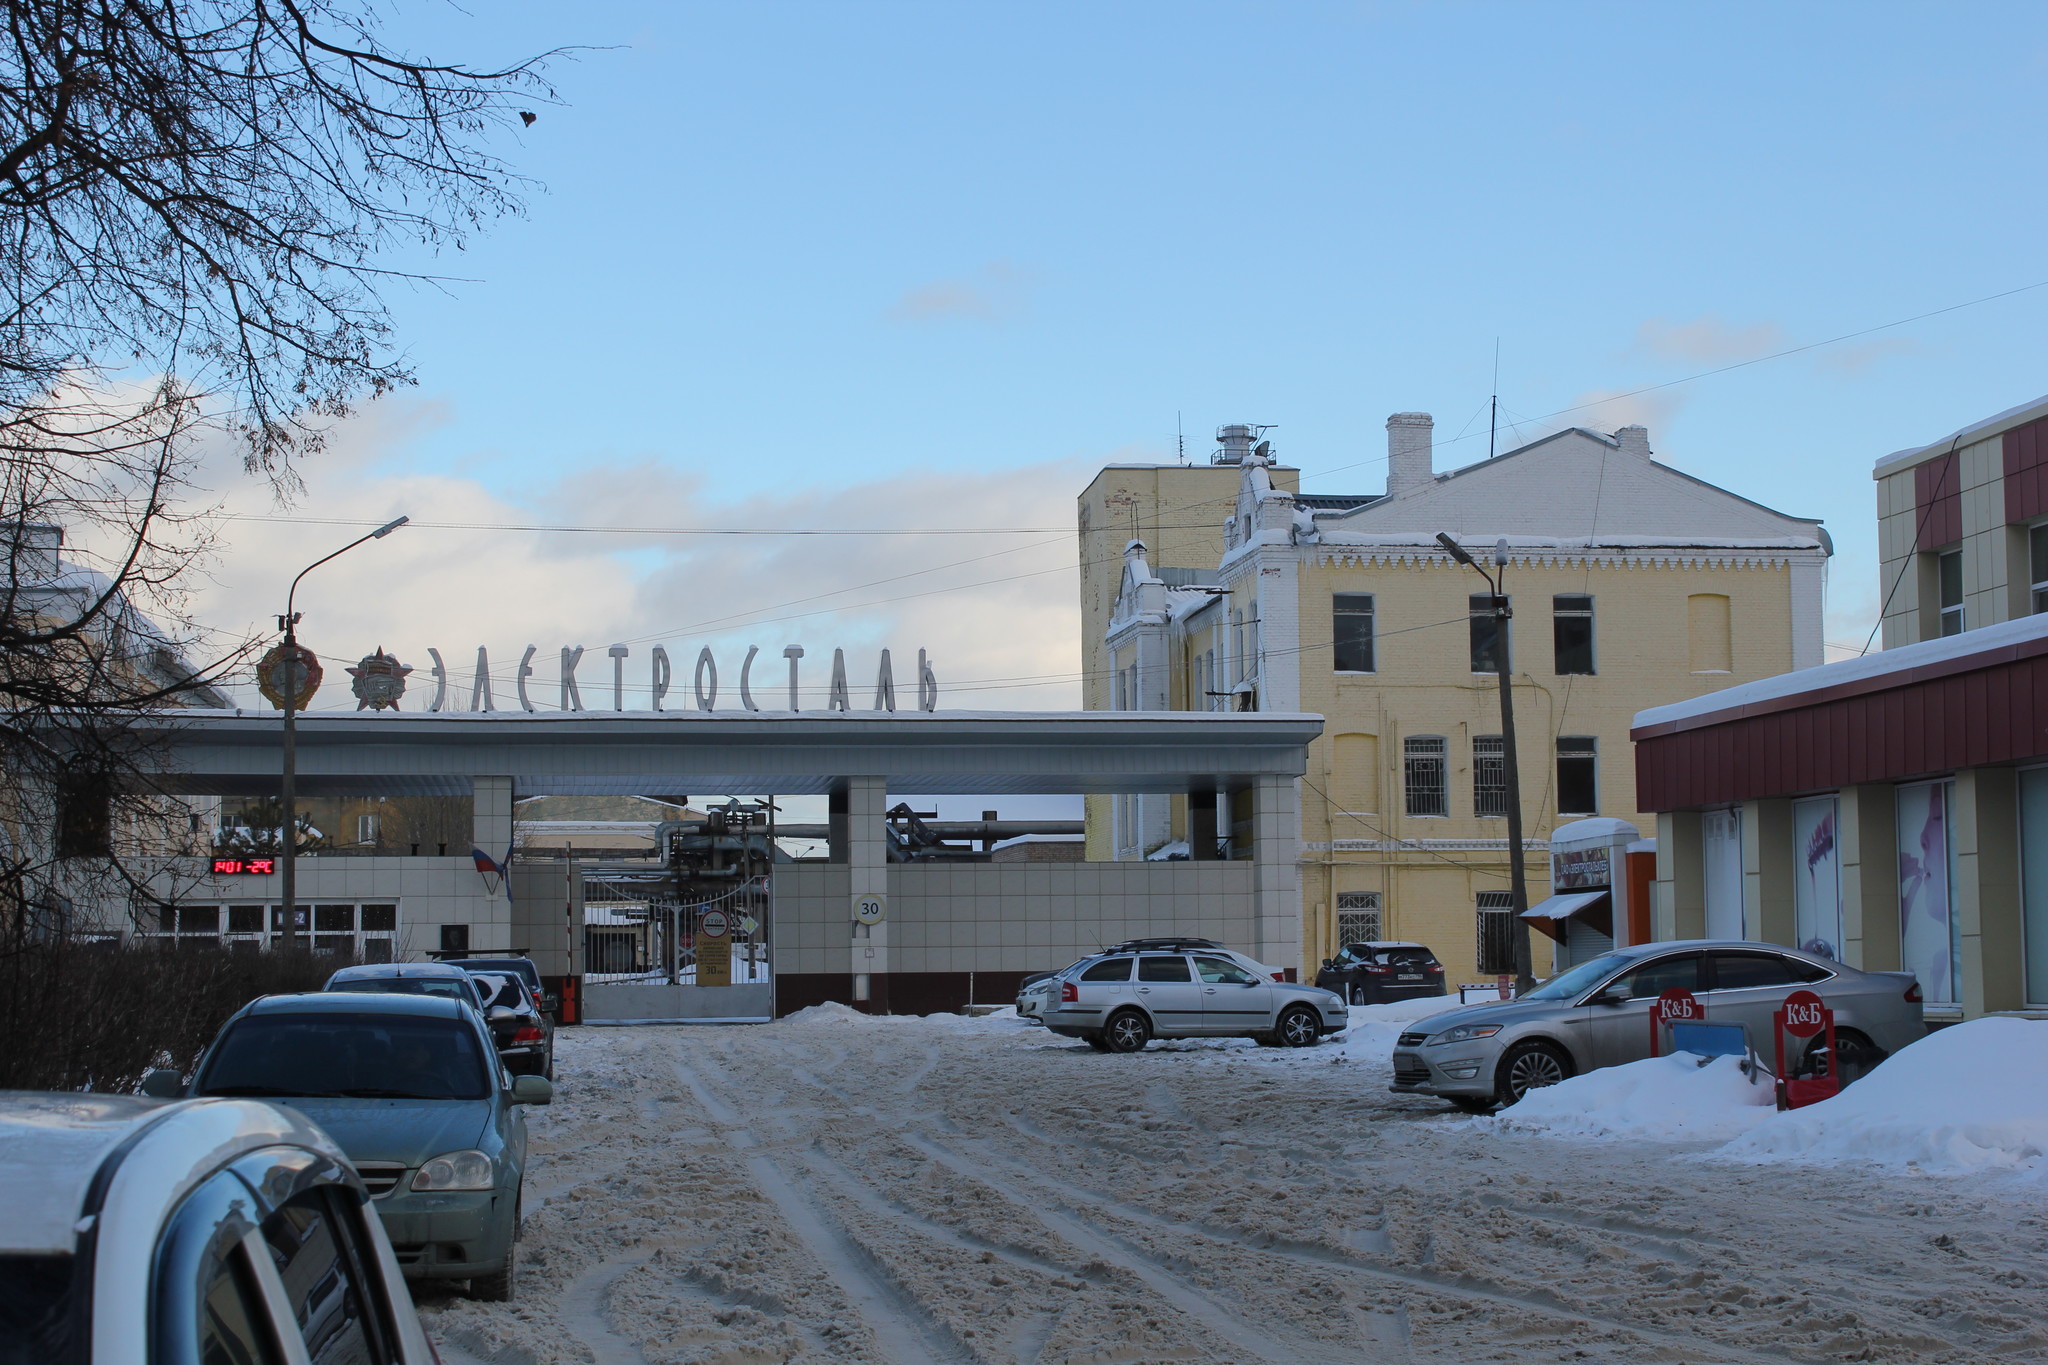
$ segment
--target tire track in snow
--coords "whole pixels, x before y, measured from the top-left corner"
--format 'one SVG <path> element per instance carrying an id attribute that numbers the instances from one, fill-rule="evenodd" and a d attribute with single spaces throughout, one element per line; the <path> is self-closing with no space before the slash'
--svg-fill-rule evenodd
<path id="1" fill-rule="evenodd" d="M 778 1208 L 786 1223 L 845 1294 L 874 1337 L 882 1356 L 892 1365 L 957 1365 L 968 1357 L 957 1343 L 943 1338 L 942 1331 L 877 1260 L 808 1200 L 753 1134 L 742 1117 L 711 1089 L 709 1084 L 685 1059 L 671 1056 L 672 1069 L 742 1158 L 758 1189 Z"/>

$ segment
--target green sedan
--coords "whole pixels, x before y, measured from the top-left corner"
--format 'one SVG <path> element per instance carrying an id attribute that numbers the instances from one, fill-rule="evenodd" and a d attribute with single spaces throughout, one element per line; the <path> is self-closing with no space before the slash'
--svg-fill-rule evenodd
<path id="1" fill-rule="evenodd" d="M 480 1015 L 456 1001 L 423 996 L 322 993 L 264 997 L 245 1007 L 229 1020 L 201 1059 L 188 1092 L 192 1095 L 254 1097 L 282 1101 L 306 1115 L 335 1140 L 364 1179 L 401 1266 L 409 1277 L 468 1280 L 472 1297 L 499 1301 L 511 1299 L 527 1137 L 522 1105 L 550 1103 L 553 1085 L 540 1076 L 507 1077 Z"/>

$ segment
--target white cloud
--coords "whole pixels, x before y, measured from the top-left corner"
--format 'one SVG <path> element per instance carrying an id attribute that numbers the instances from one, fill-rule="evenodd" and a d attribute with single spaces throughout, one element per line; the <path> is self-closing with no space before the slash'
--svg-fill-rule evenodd
<path id="1" fill-rule="evenodd" d="M 1774 323 L 1761 323 L 1743 327 L 1732 326 L 1717 314 L 1708 313 L 1682 323 L 1661 317 L 1645 320 L 1638 328 L 1635 344 L 1637 350 L 1659 358 L 1709 364 L 1748 360 L 1786 347 L 1784 330 Z"/>
<path id="2" fill-rule="evenodd" d="M 891 648 L 901 707 L 914 692 L 917 649 L 931 651 L 945 708 L 1060 709 L 1078 704 L 1079 635 L 1072 496 L 1087 472 L 1078 460 L 987 472 L 907 472 L 839 488 L 772 488 L 736 501 L 712 497 L 696 478 L 658 462 L 586 465 L 528 500 L 494 489 L 486 467 L 453 474 L 407 468 L 406 444 L 441 417 L 431 404 L 376 403 L 338 430 L 329 451 L 304 465 L 305 490 L 292 509 L 281 509 L 222 452 L 208 467 L 227 512 L 220 563 L 194 606 L 202 619 L 230 634 L 269 631 L 293 573 L 368 527 L 307 524 L 309 516 L 374 524 L 407 513 L 417 524 L 358 548 L 308 577 L 300 590 L 301 635 L 330 665 L 316 708 L 353 708 L 342 666 L 382 645 L 415 667 L 407 710 L 431 700 L 428 647 L 439 648 L 466 705 L 478 646 L 487 646 L 499 708 L 515 706 L 512 674 L 527 644 L 538 645 L 529 693 L 543 710 L 557 705 L 559 649 L 586 647 L 576 675 L 587 709 L 612 705 L 611 643 L 626 642 L 627 706 L 647 704 L 652 645 L 666 645 L 676 673 L 667 705 L 686 706 L 697 651 L 709 644 L 719 664 L 720 709 L 737 705 L 737 671 L 750 643 L 761 647 L 752 680 L 764 707 L 786 701 L 785 644 L 803 644 L 806 705 L 821 705 L 834 646 L 844 647 L 855 707 L 871 705 L 880 648 Z M 848 536 L 619 535 L 462 529 L 487 523 L 712 528 L 1062 528 L 1059 534 Z"/>
<path id="3" fill-rule="evenodd" d="M 1034 272 L 1006 261 L 995 261 L 964 277 L 940 279 L 906 290 L 888 311 L 895 321 L 918 324 L 963 320 L 994 322 L 1004 320 L 1022 311 L 1035 280 Z"/>

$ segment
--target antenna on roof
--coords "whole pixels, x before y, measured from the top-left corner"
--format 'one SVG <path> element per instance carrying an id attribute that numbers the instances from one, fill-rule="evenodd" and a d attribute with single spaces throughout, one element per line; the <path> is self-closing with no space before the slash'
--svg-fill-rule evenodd
<path id="1" fill-rule="evenodd" d="M 1495 349 L 1491 405 L 1489 444 L 1489 460 L 1494 459 L 1497 436 L 1498 400 L 1498 382 L 1500 341 L 1497 335 Z"/>
<path id="2" fill-rule="evenodd" d="M 1185 438 L 1182 423 L 1182 413 L 1177 409 L 1176 418 L 1176 434 L 1178 457 L 1179 463 L 1184 466 L 1187 464 L 1185 449 Z"/>

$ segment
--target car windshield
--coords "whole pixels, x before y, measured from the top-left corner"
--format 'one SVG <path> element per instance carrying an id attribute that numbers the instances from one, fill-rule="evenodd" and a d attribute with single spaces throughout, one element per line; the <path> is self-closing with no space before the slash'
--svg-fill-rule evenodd
<path id="1" fill-rule="evenodd" d="M 74 1259 L 67 1255 L 0 1255 L 0 1362 L 68 1363 L 78 1359 L 70 1309 Z"/>
<path id="2" fill-rule="evenodd" d="M 442 998 L 475 1004 L 478 996 L 467 978 L 373 977 L 330 982 L 327 989 L 331 991 L 366 993 L 384 993 Z"/>
<path id="3" fill-rule="evenodd" d="M 1608 954 L 1578 965 L 1543 982 L 1518 998 L 1522 1000 L 1554 1000 L 1575 999 L 1589 990 L 1603 978 L 1627 965 L 1632 959 L 1622 954 Z"/>
<path id="4" fill-rule="evenodd" d="M 490 1007 L 502 1006 L 515 1009 L 530 1008 L 530 999 L 526 996 L 524 984 L 509 976 L 480 976 L 475 979 L 487 996 L 486 1005 Z"/>
<path id="5" fill-rule="evenodd" d="M 263 1097 L 335 1097 L 443 1100 L 476 1100 L 488 1097 L 490 1078 L 473 1028 L 461 1020 L 380 1014 L 250 1014 L 231 1026 L 213 1050 L 193 1091 L 197 1095 Z"/>

